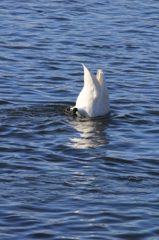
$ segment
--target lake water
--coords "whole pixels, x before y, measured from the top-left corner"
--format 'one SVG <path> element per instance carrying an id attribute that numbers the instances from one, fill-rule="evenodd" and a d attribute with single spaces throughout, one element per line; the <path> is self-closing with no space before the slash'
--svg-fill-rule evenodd
<path id="1" fill-rule="evenodd" d="M 51 239 L 81 240 L 86 239 L 126 240 L 130 239 L 159 240 L 159 235 L 159 1 L 153 0 L 142 1 L 132 0 L 113 1 L 105 0 L 72 1 L 30 0 L 26 1 L 0 0 L 0 169 L 0 239 L 6 240 Z M 76 118 L 65 113 L 65 108 L 74 105 L 77 97 L 83 86 L 83 69 L 81 63 L 85 64 L 91 72 L 95 74 L 97 69 L 103 69 L 109 90 L 111 112 L 107 117 L 90 120 Z"/>

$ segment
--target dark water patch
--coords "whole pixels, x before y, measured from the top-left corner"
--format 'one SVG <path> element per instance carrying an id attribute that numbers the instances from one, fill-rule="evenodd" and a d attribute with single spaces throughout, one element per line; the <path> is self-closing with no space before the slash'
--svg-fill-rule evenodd
<path id="1" fill-rule="evenodd" d="M 94 45 L 96 46 L 92 46 L 90 47 L 97 48 L 103 48 L 110 49 L 112 47 L 108 45 L 102 45 L 104 46 L 98 45 Z"/>
<path id="2" fill-rule="evenodd" d="M 11 102 L 1 100 L 0 103 L 0 105 L 3 105 L 1 106 L 5 105 L 5 106 L 12 103 L 9 103 Z"/>

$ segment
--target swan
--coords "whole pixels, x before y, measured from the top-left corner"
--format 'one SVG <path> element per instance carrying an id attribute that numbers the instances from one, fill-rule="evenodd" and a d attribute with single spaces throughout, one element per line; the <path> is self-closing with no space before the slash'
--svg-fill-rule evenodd
<path id="1" fill-rule="evenodd" d="M 109 101 L 109 96 L 107 86 L 105 79 L 104 74 L 102 70 L 97 70 L 97 75 L 95 76 L 91 73 L 89 71 L 83 63 L 84 75 L 84 84 L 83 88 L 79 94 L 76 101 L 76 105 L 75 106 L 70 108 L 71 111 L 73 111 L 73 115 L 86 117 L 87 118 L 92 118 L 106 115 L 110 110 Z"/>

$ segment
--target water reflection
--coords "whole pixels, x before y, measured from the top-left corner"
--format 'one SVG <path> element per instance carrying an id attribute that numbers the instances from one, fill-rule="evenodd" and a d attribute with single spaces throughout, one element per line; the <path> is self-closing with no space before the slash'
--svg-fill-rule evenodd
<path id="1" fill-rule="evenodd" d="M 72 143 L 75 148 L 85 148 L 83 149 L 90 148 L 96 148 L 99 146 L 101 146 L 109 143 L 106 134 L 106 130 L 108 126 L 108 118 L 101 118 L 103 119 L 85 120 L 75 119 L 72 123 L 71 121 L 72 126 L 76 129 L 78 133 L 76 137 L 70 139 L 69 145 L 71 144 L 72 146 Z"/>

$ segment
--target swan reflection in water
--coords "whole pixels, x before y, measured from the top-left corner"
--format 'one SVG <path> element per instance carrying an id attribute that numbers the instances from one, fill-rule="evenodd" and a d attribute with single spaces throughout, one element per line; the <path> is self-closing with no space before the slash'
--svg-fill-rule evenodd
<path id="1" fill-rule="evenodd" d="M 76 134 L 76 137 L 70 139 L 69 145 L 73 145 L 76 148 L 84 148 L 82 149 L 91 148 L 96 148 L 99 146 L 101 146 L 109 143 L 109 141 L 107 139 L 106 128 L 107 130 L 108 124 L 108 119 L 106 116 L 105 118 L 101 118 L 90 120 L 92 119 L 82 120 L 77 118 L 73 121 L 71 122 L 70 120 L 71 125 L 77 130 L 78 134 L 74 133 Z"/>

